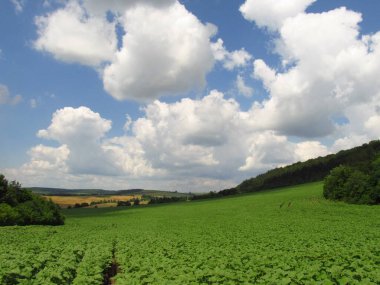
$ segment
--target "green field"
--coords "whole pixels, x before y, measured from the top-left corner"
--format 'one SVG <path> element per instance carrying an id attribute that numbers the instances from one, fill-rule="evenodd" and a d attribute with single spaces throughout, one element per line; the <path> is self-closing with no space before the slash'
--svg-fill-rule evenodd
<path id="1" fill-rule="evenodd" d="M 315 183 L 301 186 L 221 199 L 124 209 L 80 209 L 66 210 L 66 225 L 57 227 L 43 226 L 9 227 L 0 228 L 0 284 L 103 284 L 107 269 L 111 263 L 117 264 L 116 284 L 380 284 L 380 206 L 352 205 L 327 201 L 322 197 L 322 183 Z"/>

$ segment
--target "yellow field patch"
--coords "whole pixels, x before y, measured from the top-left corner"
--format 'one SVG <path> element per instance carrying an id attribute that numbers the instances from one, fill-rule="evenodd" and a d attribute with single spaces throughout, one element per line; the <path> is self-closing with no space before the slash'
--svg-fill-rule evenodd
<path id="1" fill-rule="evenodd" d="M 121 195 L 111 195 L 109 196 L 44 196 L 45 198 L 50 199 L 56 204 L 57 204 L 63 208 L 67 208 L 69 206 L 73 206 L 77 203 L 81 204 L 82 203 L 86 203 L 90 204 L 92 202 L 99 202 L 97 203 L 105 202 L 101 204 L 110 204 L 107 206 L 115 206 L 117 201 L 126 201 L 137 198 L 141 200 L 141 195 L 131 195 L 127 196 Z"/>

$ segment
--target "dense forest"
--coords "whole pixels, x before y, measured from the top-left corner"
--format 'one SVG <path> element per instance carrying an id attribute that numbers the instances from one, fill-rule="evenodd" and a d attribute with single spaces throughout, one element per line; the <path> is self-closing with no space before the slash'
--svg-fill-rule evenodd
<path id="1" fill-rule="evenodd" d="M 64 222 L 64 218 L 58 206 L 51 201 L 43 199 L 42 197 L 25 189 L 22 189 L 20 184 L 15 181 L 9 182 L 4 176 L 0 174 L 0 226 L 17 225 L 34 225 L 38 224 L 45 225 L 62 225 Z"/>

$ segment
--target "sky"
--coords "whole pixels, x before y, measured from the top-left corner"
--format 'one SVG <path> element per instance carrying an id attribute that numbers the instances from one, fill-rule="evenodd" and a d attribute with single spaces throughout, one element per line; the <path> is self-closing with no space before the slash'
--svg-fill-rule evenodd
<path id="1" fill-rule="evenodd" d="M 119 189 L 140 188 L 192 192 L 214 191 L 235 186 L 240 182 L 270 169 L 347 149 L 380 138 L 380 1 L 372 0 L 133 0 L 0 0 L 0 171 L 10 180 L 16 179 L 24 186 Z"/>

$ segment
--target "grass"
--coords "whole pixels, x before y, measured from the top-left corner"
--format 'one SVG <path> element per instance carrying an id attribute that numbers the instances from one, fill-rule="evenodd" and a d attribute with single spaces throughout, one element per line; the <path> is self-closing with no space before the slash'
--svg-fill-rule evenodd
<path id="1" fill-rule="evenodd" d="M 56 264 L 63 252 L 69 256 L 75 248 L 81 250 L 84 257 L 72 266 L 73 274 L 62 274 L 61 279 L 46 277 L 43 284 L 75 284 L 103 284 L 82 275 L 97 266 L 87 266 L 86 262 L 95 260 L 92 255 L 110 259 L 111 249 L 118 266 L 118 272 L 115 278 L 116 284 L 342 284 L 380 284 L 380 206 L 352 205 L 324 200 L 322 196 L 322 183 L 303 185 L 253 194 L 246 194 L 227 198 L 123 209 L 117 208 L 82 209 L 64 210 L 67 216 L 66 225 L 59 227 L 9 227 L 0 229 L 0 264 L 5 264 L 0 271 L 0 281 L 19 268 L 25 268 L 25 262 L 16 258 L 19 254 L 33 253 L 30 263 L 36 264 L 38 255 L 56 256 L 54 260 L 44 264 L 46 272 L 51 267 L 57 276 Z M 18 280 L 40 280 L 39 269 L 33 269 L 29 275 Z M 98 275 L 103 272 L 111 261 L 99 261 Z M 60 249 L 63 240 L 68 249 Z M 38 244 L 38 254 L 34 250 Z M 93 273 L 87 276 L 97 276 Z M 91 280 L 86 283 L 82 280 Z"/>

